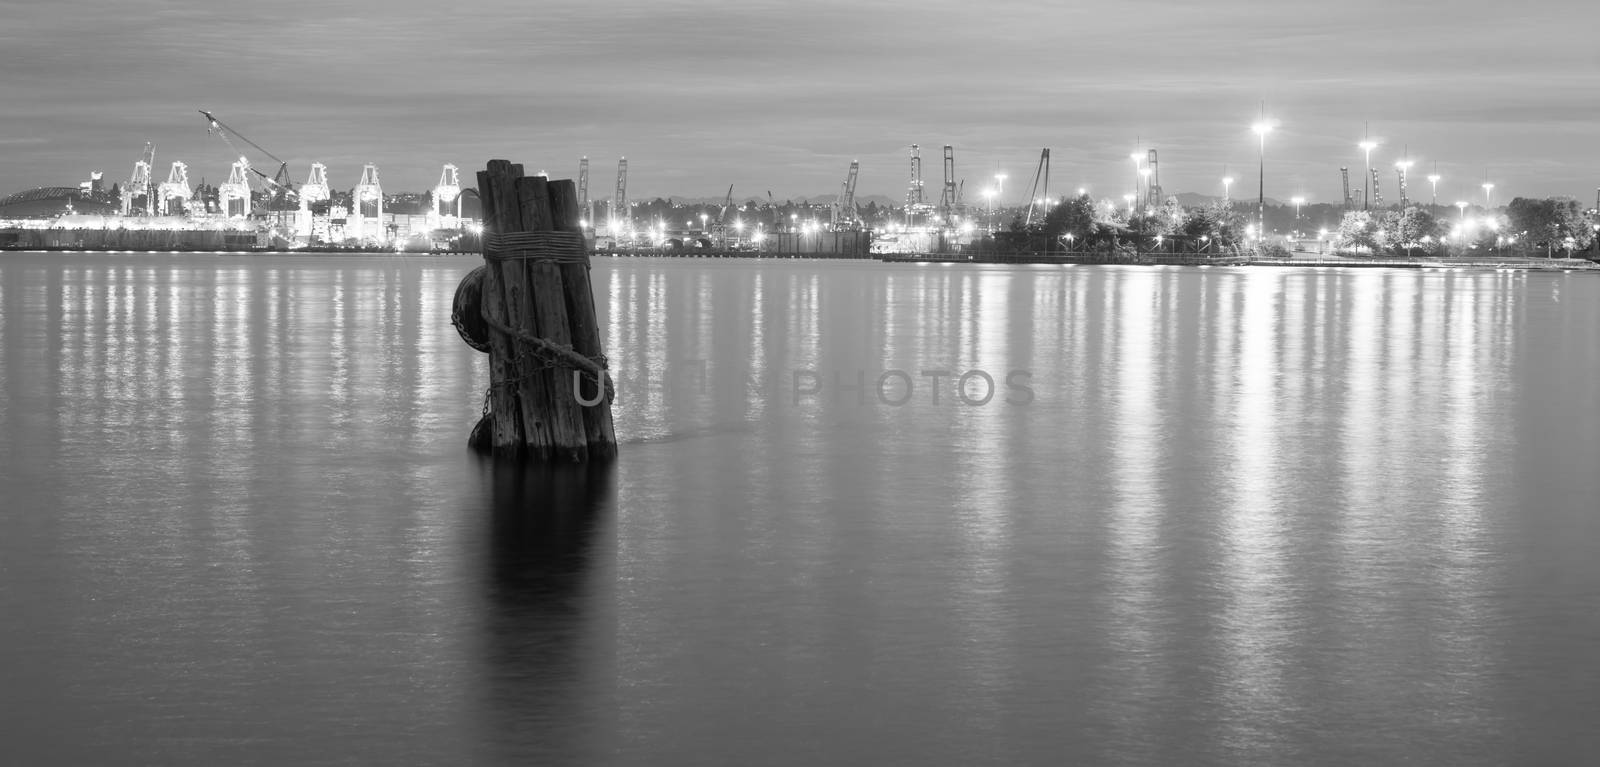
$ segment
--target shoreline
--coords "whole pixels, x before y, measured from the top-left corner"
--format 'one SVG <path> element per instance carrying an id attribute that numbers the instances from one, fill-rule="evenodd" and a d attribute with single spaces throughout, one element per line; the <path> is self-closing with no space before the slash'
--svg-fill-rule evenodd
<path id="1" fill-rule="evenodd" d="M 997 253 L 975 254 L 906 253 L 853 255 L 825 253 L 755 253 L 747 251 L 600 251 L 591 255 L 618 258 L 698 258 L 768 260 L 830 260 L 873 261 L 889 264 L 957 264 L 1095 266 L 1100 265 L 1137 266 L 1375 268 L 1432 270 L 1464 269 L 1540 271 L 1600 271 L 1600 261 L 1577 258 L 1493 257 L 1474 256 L 1427 258 L 1418 257 L 1352 258 L 1311 254 L 1283 259 L 1264 259 L 1241 256 L 1210 257 L 1189 255 L 1141 254 L 1131 257 L 1110 257 L 1103 254 Z M 108 254 L 254 256 L 480 256 L 479 251 L 420 251 L 381 249 L 304 249 L 282 250 L 248 249 L 179 249 L 37 248 L 0 247 L 0 253 L 69 254 L 103 253 Z"/>

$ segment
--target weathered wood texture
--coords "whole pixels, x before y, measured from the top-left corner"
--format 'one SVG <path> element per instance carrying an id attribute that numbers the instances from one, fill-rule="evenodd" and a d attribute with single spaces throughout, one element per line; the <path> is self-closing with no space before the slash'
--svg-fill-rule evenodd
<path id="1" fill-rule="evenodd" d="M 593 360 L 604 356 L 594 303 L 589 263 L 577 264 L 562 264 L 559 268 L 565 288 L 564 295 L 574 351 Z M 602 405 L 582 409 L 590 458 L 609 458 L 616 454 L 616 440 L 610 407 Z M 575 184 L 570 180 L 561 180 L 550 183 L 555 230 L 582 234 L 581 215 Z M 585 383 L 581 392 L 584 401 L 595 401 L 604 395 L 604 391 L 596 391 L 593 385 Z"/>
<path id="2" fill-rule="evenodd" d="M 573 462 L 614 457 L 617 450 L 609 403 L 591 373 L 575 375 L 573 361 L 592 368 L 589 359 L 604 365 L 586 259 L 556 261 L 541 257 L 507 257 L 486 246 L 481 305 L 488 326 L 491 379 L 487 415 L 474 431 L 469 444 L 498 453 L 517 453 L 536 461 Z M 579 232 L 573 182 L 523 176 L 522 166 L 492 159 L 477 177 L 483 206 L 485 238 L 521 232 Z"/>

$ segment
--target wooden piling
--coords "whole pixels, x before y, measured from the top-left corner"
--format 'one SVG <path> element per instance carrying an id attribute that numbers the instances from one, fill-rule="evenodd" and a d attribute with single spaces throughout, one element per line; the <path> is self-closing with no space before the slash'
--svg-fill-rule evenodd
<path id="1" fill-rule="evenodd" d="M 517 453 L 535 461 L 573 462 L 614 457 L 616 446 L 610 411 L 610 385 L 599 337 L 588 270 L 588 255 L 576 217 L 576 205 L 572 182 L 522 176 L 522 166 L 494 159 L 477 175 L 483 204 L 485 271 L 480 281 L 470 276 L 458 290 L 457 315 L 467 310 L 458 305 L 481 286 L 481 314 L 488 331 L 491 382 L 484 418 L 475 429 L 469 444 L 498 453 Z M 477 341 L 458 315 L 455 322 L 465 338 L 477 348 Z"/>
<path id="2" fill-rule="evenodd" d="M 566 289 L 564 293 L 573 348 L 579 354 L 592 359 L 604 359 L 593 297 L 589 263 L 564 263 L 559 268 Z M 588 438 L 588 448 L 591 458 L 600 459 L 614 457 L 616 450 L 616 440 L 610 407 L 595 407 L 583 408 L 584 427 Z M 556 230 L 582 235 L 581 215 L 575 184 L 570 180 L 559 180 L 550 183 L 553 216 Z M 582 401 L 594 401 L 605 396 L 605 392 L 590 382 L 581 387 Z"/>

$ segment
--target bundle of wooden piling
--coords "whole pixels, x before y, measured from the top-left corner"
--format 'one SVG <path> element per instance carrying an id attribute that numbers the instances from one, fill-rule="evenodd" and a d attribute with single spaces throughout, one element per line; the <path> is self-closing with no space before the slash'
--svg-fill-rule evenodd
<path id="1" fill-rule="evenodd" d="M 491 380 L 483 416 L 469 441 L 478 450 L 525 456 L 534 460 L 564 462 L 608 459 L 617 453 L 610 407 L 612 392 L 598 329 L 574 182 L 524 176 L 521 165 L 493 159 L 477 175 L 483 211 L 484 265 L 470 273 L 457 289 L 453 321 L 464 339 L 473 347 L 489 353 Z"/>

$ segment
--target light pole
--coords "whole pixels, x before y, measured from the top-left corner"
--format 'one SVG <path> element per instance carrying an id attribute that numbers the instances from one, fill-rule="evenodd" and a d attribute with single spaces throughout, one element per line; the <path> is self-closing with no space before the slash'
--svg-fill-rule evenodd
<path id="1" fill-rule="evenodd" d="M 1007 177 L 1005 173 L 995 174 L 996 186 L 996 190 L 997 204 L 1003 209 L 1003 182 Z"/>
<path id="2" fill-rule="evenodd" d="M 1259 230 L 1264 237 L 1265 232 L 1264 219 L 1264 149 L 1265 137 L 1273 127 L 1263 118 L 1251 128 L 1259 135 L 1258 160 L 1258 218 Z"/>
<path id="3" fill-rule="evenodd" d="M 1427 177 L 1432 187 L 1432 196 L 1431 205 L 1435 207 L 1437 206 L 1437 184 L 1442 177 L 1435 172 Z"/>
<path id="4" fill-rule="evenodd" d="M 1298 229 L 1298 223 L 1300 220 L 1300 209 L 1306 199 L 1302 196 L 1296 196 L 1290 199 L 1295 208 L 1295 216 L 1296 226 Z"/>
<path id="5" fill-rule="evenodd" d="M 1357 145 L 1365 151 L 1365 163 L 1366 171 L 1363 178 L 1363 210 L 1368 210 L 1370 205 L 1371 190 L 1371 152 L 1378 144 L 1369 139 L 1365 139 Z"/>
<path id="6" fill-rule="evenodd" d="M 1485 205 L 1486 211 L 1492 206 L 1491 197 L 1491 192 L 1495 185 L 1490 182 L 1486 182 L 1481 185 L 1485 194 Z"/>
<path id="7" fill-rule="evenodd" d="M 1137 202 L 1137 197 L 1141 178 L 1140 169 L 1141 157 L 1138 152 L 1131 153 L 1129 158 L 1133 161 L 1135 186 L 1135 202 Z"/>
<path id="8" fill-rule="evenodd" d="M 1234 179 L 1230 176 L 1225 176 L 1222 180 L 1224 187 L 1224 204 L 1231 207 L 1231 196 L 1230 189 Z"/>
<path id="9" fill-rule="evenodd" d="M 990 188 L 983 191 L 983 196 L 985 197 L 989 211 L 989 220 L 991 232 L 993 229 L 993 223 L 996 219 L 995 212 L 995 198 L 997 193 L 994 188 Z"/>
<path id="10" fill-rule="evenodd" d="M 1406 180 L 1406 172 L 1413 163 L 1409 160 L 1401 160 L 1394 163 L 1397 170 L 1398 185 L 1400 196 L 1400 206 L 1402 211 L 1405 209 L 1407 201 Z"/>
<path id="11" fill-rule="evenodd" d="M 1137 194 L 1128 194 L 1123 196 L 1128 205 L 1129 219 L 1131 224 L 1131 222 L 1137 198 Z"/>

